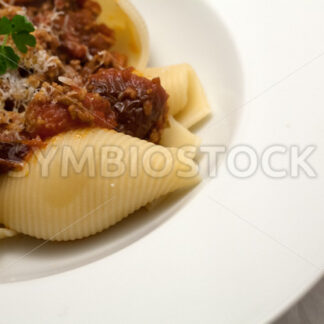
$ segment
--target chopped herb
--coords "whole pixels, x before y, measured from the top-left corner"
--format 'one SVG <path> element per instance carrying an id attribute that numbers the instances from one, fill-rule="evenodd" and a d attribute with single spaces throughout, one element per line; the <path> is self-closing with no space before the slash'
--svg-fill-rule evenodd
<path id="1" fill-rule="evenodd" d="M 28 50 L 27 46 L 34 47 L 36 46 L 36 38 L 31 34 L 35 29 L 32 23 L 28 21 L 26 17 L 19 15 L 15 15 L 11 20 L 6 17 L 0 18 L 0 35 L 5 35 L 3 43 L 0 47 L 0 76 L 6 73 L 8 69 L 17 69 L 20 58 L 11 46 L 6 46 L 9 37 L 11 37 L 16 46 L 19 51 L 26 54 Z"/>

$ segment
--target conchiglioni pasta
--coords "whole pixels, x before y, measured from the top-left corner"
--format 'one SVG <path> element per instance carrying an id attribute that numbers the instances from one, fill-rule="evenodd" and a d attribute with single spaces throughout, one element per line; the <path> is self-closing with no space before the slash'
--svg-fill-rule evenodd
<path id="1" fill-rule="evenodd" d="M 115 51 L 128 54 L 128 64 L 140 70 L 144 69 L 147 65 L 149 57 L 149 38 L 146 25 L 142 18 L 133 5 L 127 0 L 98 0 L 103 10 L 98 19 L 98 21 L 106 24 L 115 31 L 116 43 L 113 48 Z"/>
<path id="2" fill-rule="evenodd" d="M 35 154 L 30 160 L 24 170 L 1 178 L 0 183 L 0 222 L 9 228 L 34 237 L 48 240 L 59 241 L 81 239 L 107 229 L 138 209 L 148 204 L 157 198 L 181 188 L 193 186 L 200 181 L 196 165 L 178 150 L 166 148 L 119 133 L 113 131 L 93 129 L 66 133 L 53 138 L 41 152 L 42 156 L 53 157 L 45 161 Z M 117 167 L 123 163 L 125 168 L 123 172 L 114 174 L 115 170 L 103 169 L 103 160 L 111 153 L 116 153 L 116 147 L 118 152 L 123 152 L 124 156 Z M 66 148 L 71 148 L 75 157 L 80 161 L 85 155 L 89 163 L 81 170 L 76 170 L 71 163 L 65 164 L 71 151 Z M 50 160 L 49 173 L 46 173 L 46 164 Z"/>
<path id="3" fill-rule="evenodd" d="M 209 115 L 211 111 L 205 92 L 196 73 L 190 65 L 186 64 L 180 64 L 167 67 L 155 68 L 148 68 L 144 70 L 143 75 L 151 79 L 156 77 L 160 77 L 162 86 L 164 87 L 170 96 L 170 98 L 168 102 L 171 115 L 186 128 L 190 128 L 195 125 Z"/>
<path id="4" fill-rule="evenodd" d="M 189 155 L 193 158 L 196 156 L 198 147 L 201 143 L 201 139 L 196 135 L 191 132 L 181 124 L 175 120 L 173 116 L 169 116 L 169 126 L 164 130 L 162 135 L 160 144 L 163 146 L 168 147 L 182 148 L 183 150 L 187 151 Z"/>
<path id="5" fill-rule="evenodd" d="M 35 24 L 36 47 L 22 56 L 19 70 L 10 70 L 0 77 L 0 239 L 22 233 L 36 238 L 53 241 L 67 241 L 85 238 L 109 228 L 144 206 L 153 205 L 166 195 L 180 189 L 191 187 L 200 182 L 199 169 L 194 161 L 201 139 L 189 130 L 210 113 L 210 108 L 202 86 L 194 70 L 187 64 L 158 68 L 147 68 L 149 49 L 148 33 L 142 18 L 128 0 L 45 0 L 40 4 L 36 1 L 17 0 L 16 4 L 27 5 L 24 9 L 0 2 L 0 19 L 5 18 L 10 22 L 16 12 L 23 12 L 27 16 L 19 18 Z"/>

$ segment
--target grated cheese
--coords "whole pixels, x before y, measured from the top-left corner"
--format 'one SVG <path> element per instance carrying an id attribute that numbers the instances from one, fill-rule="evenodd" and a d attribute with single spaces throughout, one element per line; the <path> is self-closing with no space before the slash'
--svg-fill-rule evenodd
<path id="1" fill-rule="evenodd" d="M 14 110 L 17 110 L 22 107 L 26 108 L 29 103 L 38 91 L 38 88 L 35 87 L 28 77 L 22 78 L 18 71 L 10 71 L 0 77 L 0 109 L 4 109 L 6 100 L 11 100 L 14 106 Z M 57 56 L 51 56 L 44 50 L 32 50 L 29 54 L 22 57 L 20 68 L 27 70 L 33 69 L 34 74 L 44 74 L 51 68 L 58 67 L 61 63 Z"/>
<path id="2" fill-rule="evenodd" d="M 32 99 L 35 94 L 38 90 L 29 83 L 28 78 L 22 78 L 18 71 L 11 71 L 1 76 L 0 81 L 0 108 L 2 111 L 5 107 L 5 102 L 10 99 L 13 103 L 15 111 L 22 107 L 26 108 L 28 104 Z"/>
<path id="3" fill-rule="evenodd" d="M 49 33 L 55 36 L 53 31 L 55 22 L 60 16 L 64 16 L 64 12 L 62 11 L 58 11 L 56 10 L 58 9 L 54 8 L 52 13 L 50 14 L 50 18 L 48 22 L 44 22 L 38 25 L 40 26 L 36 27 L 35 28 L 39 30 L 44 30 Z"/>
<path id="4" fill-rule="evenodd" d="M 58 67 L 61 63 L 61 62 L 57 56 L 50 56 L 46 50 L 44 50 L 34 49 L 28 53 L 28 55 L 23 56 L 21 61 L 22 67 L 21 65 L 22 68 L 31 69 L 35 71 L 37 73 L 46 73 L 50 68 L 54 67 Z"/>

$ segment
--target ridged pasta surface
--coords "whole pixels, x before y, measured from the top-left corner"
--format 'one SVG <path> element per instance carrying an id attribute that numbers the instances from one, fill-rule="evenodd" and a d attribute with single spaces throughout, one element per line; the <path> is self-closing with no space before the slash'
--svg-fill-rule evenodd
<path id="1" fill-rule="evenodd" d="M 72 240 L 84 238 L 104 230 L 115 224 L 135 211 L 162 196 L 178 189 L 196 185 L 200 180 L 196 165 L 190 159 L 182 160 L 183 156 L 179 150 L 166 148 L 119 133 L 106 130 L 93 129 L 91 130 L 72 131 L 53 138 L 44 149 L 36 151 L 22 172 L 11 173 L 0 178 L 0 223 L 11 229 L 34 237 L 53 241 Z M 116 158 L 120 151 L 124 152 L 120 161 L 116 165 L 106 163 L 108 158 Z M 81 171 L 82 163 L 73 167 L 73 161 L 81 162 L 83 157 L 85 162 Z M 121 164 L 125 166 L 125 171 L 119 174 Z"/>

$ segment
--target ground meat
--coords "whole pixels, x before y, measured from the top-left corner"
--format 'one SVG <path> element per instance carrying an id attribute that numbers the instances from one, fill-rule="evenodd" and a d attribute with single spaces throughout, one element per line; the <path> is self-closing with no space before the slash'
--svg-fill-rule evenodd
<path id="1" fill-rule="evenodd" d="M 16 141 L 20 139 L 22 139 L 21 133 L 24 129 L 23 125 L 24 121 L 24 119 L 22 115 L 18 113 L 10 111 L 0 111 L 0 143 L 3 142 L 7 142 Z"/>
<path id="2" fill-rule="evenodd" d="M 112 109 L 109 101 L 97 94 L 88 93 L 82 103 L 83 105 L 92 117 L 92 125 L 104 128 L 111 129 L 115 129 L 117 125 L 116 115 Z"/>
<path id="3" fill-rule="evenodd" d="M 90 4 L 88 7 L 80 10 L 67 12 L 69 14 L 59 17 L 55 25 L 57 29 L 58 27 L 62 32 L 60 37 L 61 43 L 60 49 L 63 54 L 65 53 L 69 55 L 69 57 L 86 61 L 88 57 L 88 54 L 94 55 L 103 50 L 110 49 L 114 42 L 114 32 L 105 25 L 101 24 L 99 25 L 95 22 L 98 14 L 96 10 L 90 10 L 89 8 L 91 2 L 86 2 Z M 100 14 L 100 8 L 98 10 Z"/>
<path id="4" fill-rule="evenodd" d="M 115 42 L 114 31 L 104 24 L 98 24 L 96 21 L 101 12 L 100 5 L 91 0 L 16 0 L 14 5 L 21 5 L 27 8 L 0 5 L 0 17 L 5 16 L 11 18 L 18 13 L 25 12 L 36 28 L 34 34 L 37 40 L 36 48 L 21 56 L 19 71 L 11 71 L 0 78 L 0 173 L 19 167 L 24 159 L 28 158 L 31 148 L 49 138 L 63 132 L 78 128 L 97 127 L 115 130 L 159 144 L 162 130 L 165 126 L 166 122 L 168 96 L 162 87 L 159 79 L 149 80 L 134 74 L 132 68 L 126 69 L 127 57 L 121 53 L 117 53 L 111 50 Z M 4 0 L 8 3 L 13 3 L 9 0 Z"/>
<path id="5" fill-rule="evenodd" d="M 59 56 L 64 62 L 68 62 L 72 59 L 77 59 L 86 62 L 94 55 L 101 51 L 110 49 L 115 42 L 114 35 L 114 31 L 103 24 L 99 24 L 95 21 L 101 12 L 101 8 L 99 4 L 91 0 L 54 0 L 48 0 L 42 2 L 38 7 L 34 1 L 29 2 L 28 13 L 35 25 L 41 28 L 50 29 L 52 34 L 47 37 L 42 36 L 41 41 L 46 42 L 49 49 L 56 49 L 58 46 Z M 54 8 L 57 13 L 53 16 Z"/>
<path id="6" fill-rule="evenodd" d="M 100 57 L 100 67 L 115 67 L 119 68 L 127 66 L 127 57 L 120 53 L 111 52 L 110 49 L 115 44 L 114 31 L 104 24 L 97 24 L 97 18 L 101 12 L 101 8 L 99 4 L 91 0 L 35 0 L 27 2 L 27 14 L 37 28 L 34 34 L 39 44 L 53 55 L 58 56 L 62 62 L 68 65 L 71 60 L 79 60 L 85 70 L 83 74 L 88 74 L 89 69 L 93 71 L 93 67 L 98 65 L 98 54 Z"/>
<path id="7" fill-rule="evenodd" d="M 167 110 L 167 103 L 168 95 L 162 87 L 158 78 L 151 81 L 145 78 L 138 76 L 131 72 L 134 71 L 131 68 L 123 70 L 113 69 L 102 69 L 98 72 L 90 77 L 87 87 L 88 91 L 97 93 L 109 100 L 113 109 L 117 115 L 118 131 L 143 139 L 149 139 L 151 134 L 154 130 L 162 128 L 164 123 Z"/>
<path id="8" fill-rule="evenodd" d="M 111 67 L 121 69 L 127 64 L 127 60 L 124 55 L 115 52 L 111 52 L 106 50 L 104 50 L 95 55 L 92 59 L 92 60 L 87 63 L 79 70 L 85 81 L 86 80 L 87 80 L 90 75 L 96 73 L 100 68 Z"/>
<path id="9" fill-rule="evenodd" d="M 55 103 L 48 102 L 42 103 L 36 101 L 32 101 L 26 112 L 26 119 L 25 123 L 26 127 L 26 132 L 32 136 L 39 136 L 42 138 L 46 138 L 68 130 L 74 127 L 73 119 L 72 121 L 66 105 Z"/>
<path id="10" fill-rule="evenodd" d="M 70 87 L 62 87 L 54 84 L 50 86 L 46 85 L 45 90 L 36 95 L 27 108 L 25 116 L 25 131 L 32 137 L 40 136 L 42 140 L 72 129 L 84 127 L 100 127 L 109 129 L 113 129 L 117 126 L 115 113 L 112 110 L 109 101 L 97 94 L 87 93 L 85 89 L 76 89 L 69 91 Z M 49 86 L 51 90 L 50 99 L 47 94 Z"/>
<path id="11" fill-rule="evenodd" d="M 40 0 L 36 1 L 37 0 L 16 0 L 14 1 L 15 5 L 24 6 L 33 4 L 34 5 L 40 3 Z M 5 1 L 8 2 L 10 1 Z"/>
<path id="12" fill-rule="evenodd" d="M 55 83 L 49 84 L 44 83 L 43 87 L 40 92 L 36 95 L 27 108 L 25 116 L 25 131 L 32 137 L 39 136 L 43 139 L 50 137 L 68 130 L 83 127 L 98 127 L 112 129 L 143 139 L 147 139 L 157 143 L 160 139 L 160 132 L 164 125 L 166 117 L 168 96 L 160 84 L 160 79 L 149 80 L 134 74 L 132 69 L 121 70 L 117 69 L 102 69 L 90 76 L 86 89 L 73 86 L 73 81 L 66 78 L 60 79 L 69 85 L 61 86 Z"/>

